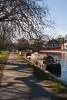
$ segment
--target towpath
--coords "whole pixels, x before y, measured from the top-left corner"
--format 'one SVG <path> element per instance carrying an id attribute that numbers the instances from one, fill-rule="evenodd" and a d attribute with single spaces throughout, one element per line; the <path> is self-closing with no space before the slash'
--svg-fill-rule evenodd
<path id="1" fill-rule="evenodd" d="M 67 53 L 67 49 L 55 49 L 53 50 L 40 50 L 40 52 L 53 52 L 56 53 L 54 52 L 59 53 Z"/>
<path id="2" fill-rule="evenodd" d="M 20 60 L 13 52 L 11 52 L 8 60 L 6 66 L 5 64 L 5 68 L 3 72 L 3 78 L 0 91 L 0 100 L 62 100 L 59 98 L 53 93 L 47 89 L 45 84 L 41 82 L 30 72 L 26 66 L 28 66 Z"/>

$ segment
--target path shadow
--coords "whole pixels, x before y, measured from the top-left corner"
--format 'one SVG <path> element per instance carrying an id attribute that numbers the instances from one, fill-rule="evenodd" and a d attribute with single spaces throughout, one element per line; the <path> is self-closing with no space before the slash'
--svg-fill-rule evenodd
<path id="1" fill-rule="evenodd" d="M 63 100 L 57 97 L 56 96 L 55 94 L 48 91 L 47 90 L 45 86 L 44 85 L 40 85 L 40 81 L 38 80 L 31 74 L 32 75 L 21 77 L 13 78 L 12 82 L 8 82 L 8 84 L 6 85 L 1 86 L 2 90 L 0 93 L 3 93 L 1 94 L 0 95 L 0 97 L 4 96 L 2 97 L 6 99 L 5 100 Z M 4 99 L 1 99 L 0 100 L 4 100 Z"/>

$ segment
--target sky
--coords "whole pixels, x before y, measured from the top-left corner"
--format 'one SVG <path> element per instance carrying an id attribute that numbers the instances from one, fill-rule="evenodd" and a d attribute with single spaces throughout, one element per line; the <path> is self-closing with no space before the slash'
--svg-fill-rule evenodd
<path id="1" fill-rule="evenodd" d="M 52 33 L 56 34 L 53 36 L 56 37 L 59 35 L 61 35 L 65 37 L 65 36 L 67 33 L 67 0 L 46 0 L 47 5 L 48 5 L 50 16 L 50 18 L 55 22 L 55 26 L 54 24 L 55 28 L 54 32 L 52 29 Z"/>

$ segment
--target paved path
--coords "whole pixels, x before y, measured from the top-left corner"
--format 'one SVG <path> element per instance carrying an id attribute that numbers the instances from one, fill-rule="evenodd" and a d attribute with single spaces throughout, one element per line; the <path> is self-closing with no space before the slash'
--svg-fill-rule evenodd
<path id="1" fill-rule="evenodd" d="M 0 94 L 0 100 L 62 100 L 58 98 L 51 92 L 46 88 L 46 85 L 45 85 L 37 79 L 36 80 L 36 76 L 35 78 L 33 74 L 31 74 L 31 73 L 26 67 L 27 65 L 25 64 L 20 60 L 19 59 L 16 55 L 12 52 L 10 55 L 4 70 L 3 74 L 4 74 L 1 87 Z M 56 99 L 53 99 L 54 98 Z"/>
<path id="2" fill-rule="evenodd" d="M 53 52 L 56 53 L 54 52 L 59 53 L 67 53 L 67 49 L 54 49 L 52 50 L 40 50 L 40 52 Z"/>

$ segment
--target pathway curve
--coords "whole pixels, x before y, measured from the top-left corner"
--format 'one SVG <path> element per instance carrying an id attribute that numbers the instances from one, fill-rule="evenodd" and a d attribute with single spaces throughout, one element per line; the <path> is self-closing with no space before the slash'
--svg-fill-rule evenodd
<path id="1" fill-rule="evenodd" d="M 47 86 L 43 84 L 45 83 L 40 82 L 27 68 L 26 66 L 28 66 L 20 60 L 13 52 L 11 52 L 8 60 L 6 66 L 5 64 L 5 68 L 3 74 L 4 75 L 3 78 L 1 87 L 0 92 L 0 100 L 62 100 L 58 98 L 57 98 L 55 94 L 49 91 L 46 87 Z"/>

